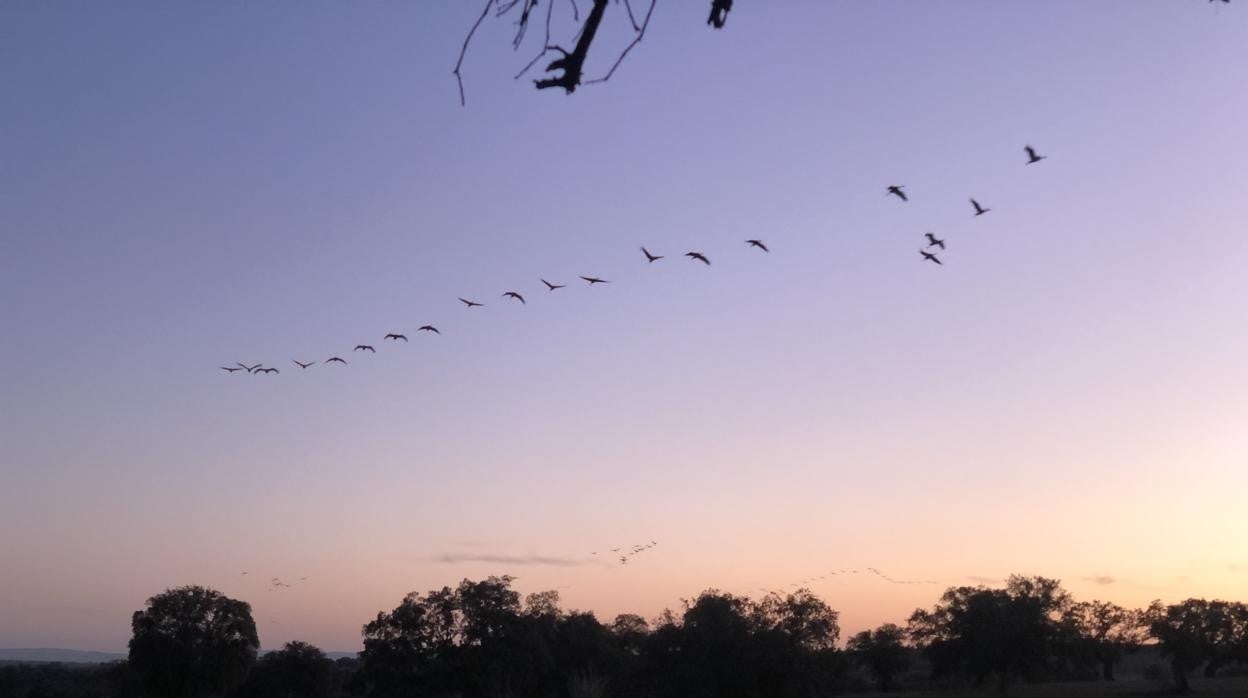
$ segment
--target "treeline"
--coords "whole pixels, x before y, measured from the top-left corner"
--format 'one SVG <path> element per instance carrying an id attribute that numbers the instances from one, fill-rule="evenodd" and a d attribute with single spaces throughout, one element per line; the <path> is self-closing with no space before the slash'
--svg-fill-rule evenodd
<path id="1" fill-rule="evenodd" d="M 1063 680 L 1114 680 L 1114 668 L 1126 655 L 1150 644 L 1167 661 L 1175 689 L 1186 690 L 1193 671 L 1212 677 L 1233 664 L 1248 664 L 1248 604 L 1198 599 L 1131 610 L 1103 601 L 1076 602 L 1054 579 L 1014 576 L 1002 588 L 950 587 L 932 608 L 915 610 L 905 625 L 887 624 L 842 640 L 836 611 L 808 590 L 753 599 L 711 589 L 650 621 L 628 613 L 604 623 L 588 612 L 562 610 L 557 592 L 545 591 L 522 598 L 505 575 L 408 596 L 391 611 L 380 613 L 362 628 L 364 649 L 356 658 L 331 661 L 317 648 L 297 641 L 258 657 L 259 642 L 248 604 L 201 587 L 181 587 L 154 596 L 134 615 L 128 662 L 80 670 L 44 666 L 0 667 L 0 698 L 60 697 L 197 698 L 210 695 L 243 698 L 334 698 L 485 697 L 594 698 L 608 696 L 659 698 L 790 698 L 864 690 L 897 688 L 903 676 L 908 689 L 972 684 L 1006 693 L 1015 683 Z"/>

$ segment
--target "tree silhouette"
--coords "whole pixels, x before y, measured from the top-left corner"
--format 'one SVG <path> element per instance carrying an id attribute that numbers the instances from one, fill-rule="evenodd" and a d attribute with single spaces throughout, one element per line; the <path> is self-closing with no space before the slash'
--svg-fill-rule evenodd
<path id="1" fill-rule="evenodd" d="M 581 85 L 607 81 L 619 67 L 631 50 L 642 42 L 658 0 L 636 0 L 640 6 L 634 8 L 631 0 L 593 0 L 583 20 L 575 0 L 569 3 L 573 23 L 577 25 L 571 50 L 552 42 L 551 36 L 556 0 L 545 0 L 545 12 L 542 11 L 543 0 L 485 0 L 483 8 L 464 39 L 454 71 L 459 89 L 461 104 L 465 103 L 464 87 L 461 70 L 472 40 L 477 30 L 493 9 L 495 17 L 515 16 L 517 29 L 512 41 L 513 49 L 519 49 L 524 43 L 533 18 L 544 15 L 544 36 L 539 52 L 514 76 L 519 79 L 541 60 L 552 54 L 557 56 L 543 68 L 549 76 L 533 80 L 537 89 L 561 88 L 569 95 Z M 598 78 L 585 80 L 585 63 L 609 9 L 614 5 L 613 13 L 628 21 L 633 37 L 620 51 L 611 66 Z M 716 29 L 722 29 L 733 4 L 732 0 L 710 0 L 710 13 L 707 24 Z"/>
<path id="2" fill-rule="evenodd" d="M 1056 580 L 1039 577 L 1010 576 L 1005 589 L 991 589 L 984 587 L 958 587 L 948 589 L 931 611 L 917 610 L 910 618 L 908 630 L 917 645 L 925 649 L 932 661 L 935 674 L 963 673 L 979 683 L 996 674 L 1001 695 L 1007 695 L 1011 680 L 1044 664 L 1060 636 L 1059 616 L 1070 604 L 1069 596 Z"/>
<path id="3" fill-rule="evenodd" d="M 1103 680 L 1114 681 L 1114 666 L 1126 652 L 1136 650 L 1147 637 L 1147 627 L 1142 615 L 1112 603 L 1094 600 L 1072 604 L 1063 614 L 1062 625 L 1077 661 L 1085 661 L 1089 659 L 1099 665 Z"/>
<path id="4" fill-rule="evenodd" d="M 255 660 L 259 643 L 249 604 L 225 596 L 217 591 L 198 586 L 187 586 L 169 590 L 148 599 L 143 609 L 135 612 L 132 617 L 133 636 L 129 643 L 129 666 L 151 694 L 171 698 L 193 698 L 206 695 L 227 693 L 241 684 Z"/>
<path id="5" fill-rule="evenodd" d="M 678 617 L 668 612 L 662 615 L 642 647 L 642 693 L 656 696 L 735 697 L 808 695 L 827 694 L 836 689 L 842 671 L 838 653 L 834 648 L 839 632 L 836 613 L 806 590 L 784 597 L 770 595 L 759 602 L 711 589 L 684 603 L 684 612 Z M 616 625 L 637 629 L 631 620 Z"/>
<path id="6" fill-rule="evenodd" d="M 326 657 L 320 649 L 305 642 L 294 641 L 288 643 L 280 650 L 268 653 L 261 657 L 239 691 L 240 698 L 333 698 L 339 694 L 334 663 Z"/>
<path id="7" fill-rule="evenodd" d="M 1176 604 L 1164 605 L 1159 601 L 1154 601 L 1145 613 L 1149 633 L 1158 643 L 1163 656 L 1169 659 L 1176 689 L 1185 693 L 1189 688 L 1188 674 L 1204 663 L 1206 676 L 1211 677 L 1228 662 L 1233 660 L 1248 661 L 1248 606 L 1238 602 L 1212 601 L 1191 598 Z"/>
<path id="8" fill-rule="evenodd" d="M 887 692 L 893 687 L 895 677 L 909 667 L 909 653 L 904 643 L 905 631 L 895 624 L 889 623 L 872 630 L 864 630 L 851 637 L 847 643 L 847 650 L 856 661 L 867 668 L 876 679 L 882 692 Z"/>

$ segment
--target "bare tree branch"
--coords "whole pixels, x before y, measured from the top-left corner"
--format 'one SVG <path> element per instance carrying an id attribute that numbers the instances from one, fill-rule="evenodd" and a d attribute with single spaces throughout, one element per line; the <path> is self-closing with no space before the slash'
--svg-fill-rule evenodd
<path id="1" fill-rule="evenodd" d="M 495 0 L 486 0 L 485 5 L 480 15 L 465 38 L 453 73 L 456 77 L 462 106 L 466 106 L 462 77 L 460 72 L 464 58 L 470 42 L 476 31 L 484 19 Z"/>
<path id="2" fill-rule="evenodd" d="M 643 38 L 658 0 L 652 0 L 642 23 L 638 28 L 634 20 L 634 25 L 636 27 L 636 35 L 634 38 L 622 52 L 608 72 L 603 77 L 587 81 L 585 84 L 589 84 L 605 82 L 612 76 L 628 54 Z M 629 0 L 625 0 L 626 8 Z M 631 20 L 631 7 L 629 10 Z"/>
<path id="3" fill-rule="evenodd" d="M 624 0 L 624 1 L 629 19 L 633 27 L 634 32 L 640 32 L 641 28 L 637 23 L 632 9 L 630 0 Z"/>
<path id="4" fill-rule="evenodd" d="M 584 62 L 591 44 L 600 25 L 609 0 L 593 0 L 593 5 L 581 30 L 579 38 L 573 51 L 569 52 L 558 46 L 551 47 L 564 55 L 546 66 L 546 72 L 563 71 L 562 75 L 534 81 L 538 89 L 561 87 L 568 93 L 572 93 L 581 82 Z"/>
<path id="5" fill-rule="evenodd" d="M 550 35 L 551 19 L 555 0 L 549 0 L 548 5 L 545 22 L 545 35 L 542 49 L 520 72 L 515 75 L 513 79 L 518 79 L 528 72 L 535 63 L 546 55 L 551 50 Z"/>
<path id="6" fill-rule="evenodd" d="M 569 0 L 570 3 L 573 9 L 573 17 L 574 21 L 579 22 L 579 10 L 575 0 Z"/>

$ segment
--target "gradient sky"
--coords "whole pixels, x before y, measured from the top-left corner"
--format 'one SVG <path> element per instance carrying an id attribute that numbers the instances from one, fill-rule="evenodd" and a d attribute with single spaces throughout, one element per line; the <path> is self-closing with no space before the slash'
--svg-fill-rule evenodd
<path id="1" fill-rule="evenodd" d="M 333 650 L 358 648 L 360 626 L 409 592 L 509 572 L 522 592 L 558 587 L 567 608 L 652 614 L 709 586 L 748 594 L 840 568 L 874 566 L 897 578 L 937 579 L 941 586 L 892 586 L 867 577 L 814 584 L 852 632 L 931 604 L 944 586 L 1023 573 L 1058 577 L 1078 596 L 1135 604 L 1194 596 L 1248 597 L 1248 304 L 1248 8 L 1189 0 L 739 2 L 722 33 L 705 28 L 705 3 L 661 1 L 648 35 L 611 81 L 566 96 L 511 79 L 532 53 L 510 51 L 510 20 L 487 20 L 464 64 L 468 106 L 461 109 L 451 68 L 479 2 L 90 3 L 22 0 L 0 3 L 0 317 L 5 335 L 0 391 L 0 645 L 124 650 L 132 611 L 165 587 L 202 583 L 252 603 L 264 647 L 299 638 Z M 598 75 L 629 39 L 614 5 L 588 71 Z M 595 565 L 589 553 L 655 539 L 661 543 L 626 567 Z M 949 241 L 943 268 L 921 262 L 915 251 L 928 229 Z M 281 366 L 281 376 L 222 375 L 234 360 Z M 338 354 L 353 364 L 298 373 L 290 362 Z M 266 591 L 271 576 L 311 579 L 286 592 Z M 1023 167 L 1024 143 L 1052 156 L 1039 166 Z M 907 185 L 909 205 L 883 195 L 888 184 Z M 407 331 L 411 344 L 380 346 L 388 331 Z M 713 260 L 709 269 L 678 256 L 696 248 Z M 576 274 L 600 275 L 614 283 L 585 289 Z M 671 257 L 647 267 L 639 244 Z M 358 342 L 378 344 L 377 356 L 348 355 Z M 510 288 L 528 295 L 527 307 L 497 297 Z M 743 246 L 755 236 L 771 245 L 769 256 Z M 547 295 L 538 277 L 572 283 Z M 973 219 L 969 195 L 994 209 Z M 488 303 L 467 312 L 457 295 Z M 413 332 L 436 323 L 441 338 Z"/>

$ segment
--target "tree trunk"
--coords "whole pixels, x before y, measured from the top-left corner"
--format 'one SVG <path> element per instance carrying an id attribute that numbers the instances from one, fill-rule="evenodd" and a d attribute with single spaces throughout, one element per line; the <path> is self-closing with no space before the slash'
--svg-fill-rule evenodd
<path id="1" fill-rule="evenodd" d="M 1186 693 L 1189 689 L 1189 685 L 1185 668 L 1184 670 L 1177 659 L 1172 662 L 1172 672 L 1176 690 L 1181 693 Z"/>
<path id="2" fill-rule="evenodd" d="M 1205 665 L 1203 673 L 1204 677 L 1209 678 L 1214 678 L 1222 665 L 1222 661 L 1216 660 L 1211 660 Z"/>
<path id="3" fill-rule="evenodd" d="M 1102 661 L 1102 672 L 1103 680 L 1108 681 L 1115 681 L 1114 672 L 1114 660 L 1106 659 Z"/>

